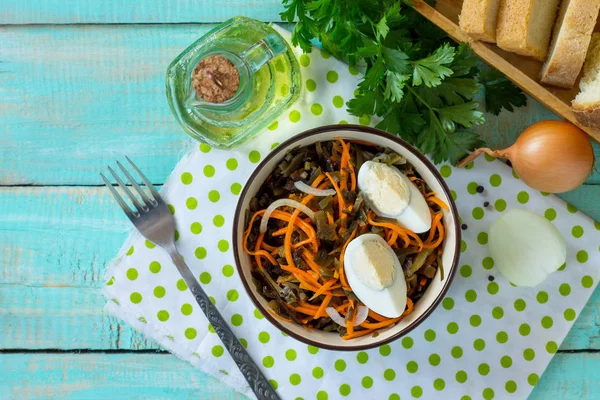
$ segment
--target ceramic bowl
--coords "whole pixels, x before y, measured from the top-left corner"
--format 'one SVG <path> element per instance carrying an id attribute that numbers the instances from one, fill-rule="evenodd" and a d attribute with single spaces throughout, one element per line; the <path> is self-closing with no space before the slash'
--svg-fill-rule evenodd
<path id="1" fill-rule="evenodd" d="M 234 216 L 233 233 L 233 249 L 238 272 L 247 292 L 257 308 L 273 325 L 290 336 L 304 343 L 321 348 L 346 351 L 374 348 L 397 339 L 405 335 L 429 317 L 443 298 L 449 287 L 456 271 L 460 253 L 461 240 L 458 213 L 449 189 L 433 164 L 419 151 L 401 139 L 385 132 L 372 128 L 355 125 L 333 125 L 316 128 L 297 135 L 281 144 L 262 161 L 251 175 L 240 196 Z M 245 226 L 245 216 L 251 199 L 255 196 L 262 184 L 288 152 L 295 148 L 307 146 L 319 141 L 335 140 L 336 136 L 344 139 L 366 141 L 392 150 L 404 156 L 415 168 L 433 191 L 449 206 L 450 210 L 444 213 L 443 220 L 447 231 L 443 253 L 444 277 L 441 279 L 439 270 L 421 299 L 415 304 L 413 312 L 405 317 L 393 327 L 381 330 L 375 335 L 371 334 L 349 340 L 343 340 L 337 332 L 326 332 L 307 328 L 295 323 L 286 322 L 275 318 L 267 310 L 267 301 L 258 293 L 251 276 L 251 258 L 243 251 L 242 243 Z"/>

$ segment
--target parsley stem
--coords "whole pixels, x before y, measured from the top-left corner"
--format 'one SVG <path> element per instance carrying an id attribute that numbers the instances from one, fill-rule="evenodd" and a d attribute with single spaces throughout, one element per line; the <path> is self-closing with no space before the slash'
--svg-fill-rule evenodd
<path id="1" fill-rule="evenodd" d="M 446 131 L 441 123 L 440 119 L 436 113 L 434 108 L 429 105 L 423 98 L 419 96 L 415 90 L 409 85 L 404 86 L 409 89 L 409 90 L 422 104 L 428 108 L 431 114 L 435 119 L 441 130 L 441 131 L 446 133 Z"/>

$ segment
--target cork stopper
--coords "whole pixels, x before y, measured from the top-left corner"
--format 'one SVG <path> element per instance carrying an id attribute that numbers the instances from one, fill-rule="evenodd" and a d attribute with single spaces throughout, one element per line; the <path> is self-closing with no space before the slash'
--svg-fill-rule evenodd
<path id="1" fill-rule="evenodd" d="M 221 56 L 209 56 L 201 60 L 196 67 L 192 75 L 192 84 L 198 96 L 205 101 L 212 103 L 222 103 L 232 98 L 238 90 L 240 83 L 240 78 L 238 70 L 231 61 Z"/>

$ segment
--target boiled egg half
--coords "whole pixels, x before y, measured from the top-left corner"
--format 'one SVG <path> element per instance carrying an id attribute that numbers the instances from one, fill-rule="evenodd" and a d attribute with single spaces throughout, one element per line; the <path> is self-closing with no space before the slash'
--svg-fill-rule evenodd
<path id="1" fill-rule="evenodd" d="M 367 161 L 359 169 L 357 181 L 358 187 L 363 194 L 366 204 L 379 216 L 395 219 L 403 227 L 417 233 L 427 232 L 431 227 L 432 221 L 430 211 L 425 199 L 417 187 L 401 172 L 396 168 L 383 163 Z"/>
<path id="2" fill-rule="evenodd" d="M 348 244 L 344 256 L 344 271 L 351 289 L 363 304 L 376 313 L 389 318 L 395 318 L 401 316 L 405 309 L 407 298 L 407 287 L 402 267 L 393 250 L 381 236 L 374 234 L 364 234 L 354 239 Z"/>

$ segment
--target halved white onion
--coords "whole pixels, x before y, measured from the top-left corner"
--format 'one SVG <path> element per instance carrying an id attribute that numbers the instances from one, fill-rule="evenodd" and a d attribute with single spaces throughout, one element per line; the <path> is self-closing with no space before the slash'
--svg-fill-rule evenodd
<path id="1" fill-rule="evenodd" d="M 345 326 L 345 320 L 334 307 L 327 307 L 325 310 L 328 316 L 337 324 L 343 326 Z"/>
<path id="2" fill-rule="evenodd" d="M 325 310 L 327 314 L 332 320 L 334 322 L 341 326 L 345 326 L 345 318 L 339 314 L 337 310 L 333 307 L 327 307 Z M 365 306 L 359 306 L 355 319 L 353 326 L 357 326 L 363 323 L 367 318 L 369 309 Z"/>
<path id="3" fill-rule="evenodd" d="M 496 267 L 507 280 L 518 286 L 535 287 L 545 280 L 548 276 L 562 266 L 566 262 L 567 248 L 564 239 L 556 227 L 546 219 L 530 211 L 519 209 L 512 209 L 493 222 L 489 231 L 489 248 Z"/>
<path id="4" fill-rule="evenodd" d="M 354 326 L 357 326 L 363 323 L 367 318 L 369 309 L 365 306 L 359 306 L 355 319 Z"/>
<path id="5" fill-rule="evenodd" d="M 304 193 L 312 195 L 318 197 L 325 197 L 331 195 L 336 195 L 336 191 L 333 189 L 320 189 L 314 188 L 301 181 L 295 181 L 294 185 L 298 190 Z"/>
<path id="6" fill-rule="evenodd" d="M 314 221 L 314 213 L 309 207 L 294 200 L 288 199 L 279 199 L 270 204 L 266 210 L 261 220 L 260 227 L 260 233 L 266 232 L 267 228 L 268 221 L 273 211 L 279 207 L 286 206 L 294 208 L 299 209 L 304 213 L 310 218 Z"/>

